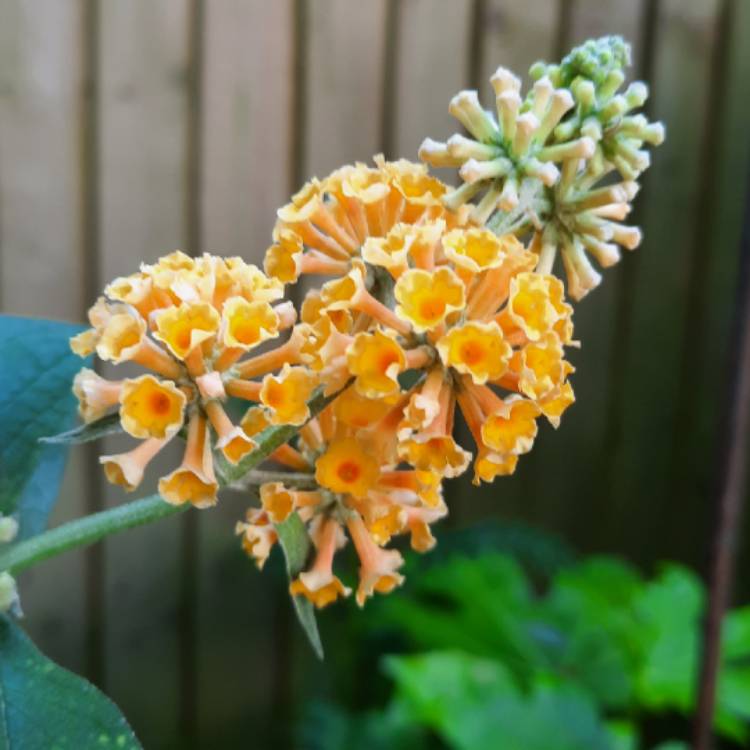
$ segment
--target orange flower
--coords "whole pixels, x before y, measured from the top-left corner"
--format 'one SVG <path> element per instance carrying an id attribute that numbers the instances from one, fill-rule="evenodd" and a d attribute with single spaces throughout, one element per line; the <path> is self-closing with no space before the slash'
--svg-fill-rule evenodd
<path id="1" fill-rule="evenodd" d="M 376 593 L 388 593 L 404 582 L 404 576 L 397 572 L 404 562 L 403 558 L 398 551 L 381 549 L 374 541 L 368 531 L 361 517 L 355 513 L 351 513 L 347 520 L 347 525 L 360 560 L 359 583 L 356 595 L 357 604 L 362 608 L 367 598 Z"/>
<path id="2" fill-rule="evenodd" d="M 517 396 L 511 396 L 498 404 L 497 409 L 489 414 L 482 428 L 482 436 L 484 444 L 501 455 L 518 455 L 530 451 L 537 433 L 536 419 L 541 412 L 540 408 L 533 402 Z"/>
<path id="3" fill-rule="evenodd" d="M 313 535 L 317 550 L 313 566 L 307 571 L 300 574 L 296 580 L 291 583 L 289 592 L 293 595 L 302 595 L 309 599 L 318 608 L 322 608 L 336 601 L 340 596 L 348 597 L 352 591 L 333 574 L 332 567 L 333 559 L 336 549 L 344 544 L 345 540 L 339 524 L 332 518 L 324 518 L 321 522 Z"/>
<path id="4" fill-rule="evenodd" d="M 98 460 L 103 467 L 107 478 L 109 482 L 123 487 L 126 492 L 132 492 L 140 485 L 147 465 L 170 439 L 151 438 L 144 441 L 131 451 L 115 455 L 101 456 Z"/>
<path id="5" fill-rule="evenodd" d="M 92 370 L 83 367 L 80 372 L 76 374 L 73 384 L 73 391 L 79 403 L 78 412 L 85 422 L 92 422 L 104 416 L 108 410 L 118 404 L 123 381 L 112 382 L 105 379 Z"/>
<path id="6" fill-rule="evenodd" d="M 257 508 L 252 508 L 247 511 L 246 521 L 236 523 L 235 533 L 242 536 L 242 545 L 247 554 L 254 559 L 258 569 L 262 569 L 272 549 L 278 538 L 275 528 L 264 511 Z"/>
<path id="7" fill-rule="evenodd" d="M 256 444 L 244 431 L 242 427 L 233 425 L 220 402 L 216 400 L 210 400 L 204 403 L 204 408 L 217 435 L 216 448 L 220 450 L 226 459 L 232 464 L 237 464 L 241 458 L 256 448 Z"/>
<path id="8" fill-rule="evenodd" d="M 187 400 L 184 393 L 170 381 L 159 380 L 151 375 L 143 375 L 137 378 L 124 380 L 120 392 L 120 419 L 124 430 L 135 438 L 170 438 L 180 429 L 183 423 L 184 408 Z"/>
<path id="9" fill-rule="evenodd" d="M 443 323 L 450 314 L 463 309 L 465 302 L 465 288 L 459 277 L 449 267 L 441 267 L 432 273 L 422 269 L 412 269 L 403 273 L 399 278 L 394 291 L 397 302 L 396 314 L 403 320 L 409 323 L 416 332 L 421 333 L 432 329 Z"/>
<path id="10" fill-rule="evenodd" d="M 512 349 L 505 339 L 501 328 L 494 322 L 482 323 L 473 321 L 460 326 L 451 328 L 447 334 L 438 341 L 437 348 L 443 362 L 447 367 L 451 367 L 458 373 L 470 375 L 475 383 L 482 384 L 490 380 L 497 380 L 507 371 Z"/>
<path id="11" fill-rule="evenodd" d="M 210 449 L 210 442 L 205 418 L 195 411 L 190 418 L 185 453 L 181 466 L 159 480 L 159 492 L 163 499 L 171 504 L 178 505 L 189 503 L 198 508 L 205 508 L 216 504 L 218 485 L 214 473 Z"/>
<path id="12" fill-rule="evenodd" d="M 331 443 L 325 452 L 317 459 L 315 476 L 319 484 L 335 493 L 347 494 L 357 497 L 362 497 L 374 486 L 379 474 L 379 467 L 377 459 L 367 453 L 356 440 L 340 438 Z"/>
<path id="13" fill-rule="evenodd" d="M 565 323 L 569 320 L 572 313 L 572 307 L 564 302 L 564 292 L 562 282 L 555 277 L 533 273 L 520 273 L 510 281 L 510 292 L 506 310 L 498 317 L 505 328 L 510 330 L 517 328 L 521 330 L 529 341 L 538 341 L 546 332 L 553 331 L 559 335 L 563 343 L 570 343 L 569 335 Z"/>
<path id="14" fill-rule="evenodd" d="M 285 364 L 278 376 L 269 374 L 264 378 L 262 387 L 260 391 L 260 400 L 267 409 L 267 413 L 272 424 L 287 424 L 302 425 L 309 418 L 310 412 L 307 404 L 317 383 L 317 378 L 309 371 L 301 367 L 295 367 Z"/>
<path id="15" fill-rule="evenodd" d="M 225 301 L 223 308 L 223 345 L 229 348 L 237 348 L 243 351 L 248 351 L 269 339 L 274 338 L 278 335 L 281 322 L 278 314 L 268 302 L 250 302 L 242 297 L 233 297 Z"/>
<path id="16" fill-rule="evenodd" d="M 193 303 L 183 303 L 178 307 L 171 307 L 161 311 L 155 317 L 156 330 L 154 336 L 166 345 L 171 353 L 180 360 L 184 360 L 197 348 L 217 335 L 220 323 L 220 317 L 217 311 L 206 302 L 197 302 Z"/>
<path id="17" fill-rule="evenodd" d="M 371 398 L 391 395 L 399 391 L 398 375 L 406 369 L 406 355 L 393 334 L 376 330 L 372 333 L 361 333 L 356 336 L 347 351 L 347 361 L 350 373 L 356 377 L 355 388 L 361 395 Z"/>

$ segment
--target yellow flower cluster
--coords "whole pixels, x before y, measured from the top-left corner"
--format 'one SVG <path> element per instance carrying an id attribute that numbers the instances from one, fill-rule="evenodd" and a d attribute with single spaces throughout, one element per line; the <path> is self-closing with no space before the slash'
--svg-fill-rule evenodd
<path id="1" fill-rule="evenodd" d="M 532 449 L 541 418 L 555 427 L 574 399 L 565 347 L 574 346 L 572 312 L 562 280 L 552 274 L 554 256 L 561 247 L 570 296 L 577 300 L 600 281 L 586 253 L 605 266 L 619 259 L 618 245 L 636 247 L 639 230 L 621 225 L 637 189 L 635 179 L 648 160 L 640 146 L 661 141 L 663 129 L 627 112 L 643 103 L 646 88 L 636 83 L 619 96 L 626 45 L 608 38 L 576 50 L 559 66 L 535 66 L 533 91 L 522 100 L 518 78 L 500 68 L 493 78 L 498 119 L 481 108 L 475 92 L 461 92 L 449 108 L 472 136 L 424 142 L 420 156 L 431 165 L 459 167 L 465 185 L 453 190 L 430 174 L 426 166 L 403 160 L 350 165 L 305 185 L 279 212 L 262 271 L 238 258 L 190 257 L 178 251 L 111 283 L 89 313 L 91 328 L 72 340 L 73 351 L 116 364 L 130 361 L 148 372 L 112 381 L 84 368 L 73 382 L 83 420 L 92 423 L 117 408 L 123 430 L 142 442 L 130 452 L 100 458 L 108 479 L 130 491 L 141 483 L 146 465 L 176 434 L 186 437 L 183 463 L 159 481 L 159 493 L 168 503 L 210 507 L 217 500 L 216 455 L 235 466 L 258 447 L 257 458 L 268 454 L 273 425 L 291 426 L 292 439 L 267 456 L 283 469 L 260 486 L 260 507 L 251 508 L 237 530 L 249 555 L 262 567 L 278 537 L 278 526 L 295 514 L 304 522 L 317 553 L 290 588 L 320 608 L 351 592 L 333 572 L 334 554 L 350 538 L 360 559 L 357 603 L 401 585 L 402 554 L 386 546 L 395 535 L 410 534 L 413 549 L 426 552 L 435 543 L 429 526 L 447 514 L 441 483 L 472 468 L 475 485 L 514 473 L 519 457 Z M 284 288 L 305 274 L 322 277 L 301 302 L 299 313 L 283 297 Z M 474 455 L 453 436 L 457 408 L 462 413 L 476 447 Z M 250 402 L 240 419 L 229 418 L 228 399 Z M 597 187 L 598 180 L 618 169 L 622 181 Z"/>
<path id="2" fill-rule="evenodd" d="M 243 427 L 233 424 L 222 404 L 231 395 L 261 403 L 270 423 L 287 422 L 290 414 L 303 422 L 307 415 L 306 401 L 316 382 L 311 371 L 289 368 L 282 372 L 282 380 L 293 379 L 297 387 L 292 402 L 278 403 L 278 380 L 270 373 L 279 365 L 265 353 L 246 358 L 247 354 L 293 325 L 297 316 L 291 303 L 273 304 L 282 298 L 284 285 L 239 258 L 223 259 L 208 255 L 194 259 L 177 250 L 130 276 L 114 280 L 89 312 L 90 328 L 72 339 L 71 348 L 82 357 L 95 353 L 101 360 L 115 364 L 130 362 L 145 368 L 148 373 L 111 382 L 86 367 L 77 374 L 73 386 L 82 418 L 89 423 L 117 408 L 123 430 L 142 442 L 130 452 L 100 457 L 107 479 L 131 492 L 141 483 L 147 465 L 164 446 L 182 430 L 187 435 L 183 463 L 159 482 L 159 493 L 168 503 L 207 507 L 216 504 L 218 487 L 208 426 L 214 428 L 214 447 L 233 465 L 257 446 Z M 245 381 L 247 372 L 265 376 L 262 381 Z"/>
<path id="3" fill-rule="evenodd" d="M 385 162 L 382 156 L 375 156 L 376 167 L 372 168 L 360 163 L 340 168 L 322 180 L 312 179 L 283 207 L 277 211 L 278 219 L 273 232 L 274 243 L 267 251 L 264 266 L 268 275 L 285 283 L 295 282 L 301 274 L 339 276 L 348 273 L 351 259 L 362 256 L 362 246 L 370 237 L 383 237 L 397 223 L 411 225 L 430 219 L 443 219 L 449 227 L 465 223 L 466 211 L 455 212 L 443 206 L 442 200 L 449 190 L 445 184 L 429 175 L 425 167 L 405 160 Z"/>
<path id="4" fill-rule="evenodd" d="M 281 482 L 269 482 L 260 487 L 261 507 L 249 509 L 246 522 L 236 525 L 246 550 L 261 568 L 277 538 L 274 524 L 284 522 L 293 511 L 308 525 L 316 553 L 311 565 L 291 583 L 290 593 L 305 596 L 320 608 L 351 592 L 332 571 L 334 554 L 346 541 L 347 530 L 360 560 L 359 581 L 356 598 L 361 607 L 374 592 L 386 593 L 402 583 L 403 577 L 398 571 L 404 561 L 399 551 L 383 548 L 394 535 L 409 533 L 412 548 L 423 553 L 436 544 L 428 525 L 447 514 L 439 483 L 433 475 L 412 469 L 383 465 L 377 450 L 377 430 L 388 409 L 387 405 L 364 399 L 350 388 L 301 430 L 296 450 L 292 448 L 281 461 L 291 467 L 314 474 L 317 489 L 296 489 Z"/>
<path id="5" fill-rule="evenodd" d="M 330 394 L 341 392 L 322 414 L 303 428 L 291 466 L 315 473 L 318 490 L 297 490 L 277 482 L 261 488 L 262 509 L 252 508 L 245 523 L 237 525 L 247 550 L 261 566 L 277 536 L 273 527 L 295 510 L 307 522 L 318 553 L 312 567 L 292 583 L 292 592 L 306 596 L 318 607 L 350 592 L 332 573 L 333 554 L 349 533 L 361 560 L 358 603 L 376 591 L 388 591 L 400 582 L 401 555 L 381 548 L 395 534 L 411 532 L 413 548 L 424 551 L 434 544 L 428 525 L 446 514 L 440 491 L 443 478 L 457 476 L 467 469 L 472 455 L 452 437 L 456 406 L 461 409 L 478 448 L 474 464 L 474 483 L 513 473 L 519 456 L 531 450 L 542 415 L 555 426 L 574 397 L 568 378 L 573 368 L 564 358 L 564 347 L 573 343 L 572 311 L 559 278 L 533 271 L 538 258 L 513 235 L 501 236 L 467 222 L 468 212 L 450 213 L 434 198 L 445 195 L 447 188 L 407 161 L 389 165 L 378 158 L 376 170 L 357 165 L 306 186 L 290 205 L 280 210 L 275 243 L 266 254 L 266 270 L 292 280 L 300 273 L 325 273 L 335 276 L 307 294 L 293 338 L 300 342 L 297 361 L 314 372 Z M 341 187 L 343 176 L 354 185 L 379 186 L 376 199 Z M 414 188 L 407 194 L 421 199 L 415 204 L 399 186 L 405 174 Z M 293 238 L 290 245 L 277 240 Z"/>
<path id="6" fill-rule="evenodd" d="M 385 592 L 402 582 L 400 553 L 382 549 L 393 535 L 411 532 L 413 548 L 424 551 L 434 544 L 428 525 L 447 514 L 441 492 L 442 480 L 465 472 L 472 455 L 452 437 L 456 407 L 461 409 L 479 450 L 474 463 L 475 483 L 514 472 L 518 457 L 532 448 L 540 416 L 555 424 L 573 399 L 563 348 L 572 343 L 571 313 L 560 279 L 533 271 L 538 259 L 513 234 L 501 237 L 469 222 L 468 210 L 452 211 L 441 202 L 448 188 L 418 164 L 377 160 L 374 169 L 359 164 L 310 183 L 282 210 L 264 263 L 269 276 L 238 258 L 190 257 L 178 251 L 126 278 L 115 279 L 90 311 L 91 328 L 73 339 L 73 350 L 116 364 L 129 361 L 147 368 L 148 373 L 112 382 L 84 368 L 73 383 L 84 421 L 94 421 L 117 407 L 123 430 L 143 442 L 129 452 L 100 458 L 108 479 L 130 491 L 140 484 L 147 464 L 176 434 L 186 435 L 183 464 L 159 481 L 159 492 L 167 502 L 207 507 L 216 503 L 218 485 L 214 468 L 214 451 L 234 465 L 257 446 L 258 436 L 271 425 L 298 426 L 299 436 L 269 457 L 287 469 L 305 473 L 316 488 L 301 490 L 275 481 L 261 487 L 262 508 L 253 508 L 240 528 L 247 551 L 262 565 L 276 537 L 275 526 L 295 511 L 307 524 L 318 553 L 312 567 L 292 583 L 292 591 L 322 606 L 349 592 L 332 573 L 333 552 L 350 536 L 361 559 L 359 604 L 375 591 Z M 306 295 L 298 324 L 291 303 L 281 301 L 284 285 L 304 272 L 332 277 Z M 313 420 L 308 403 L 319 383 L 335 400 Z M 233 424 L 225 407 L 229 397 L 251 402 L 243 417 Z M 256 348 L 287 330 L 290 335 L 257 353 Z"/>
<path id="7" fill-rule="evenodd" d="M 514 471 L 518 456 L 531 449 L 540 415 L 556 426 L 563 411 L 574 399 L 567 377 L 573 369 L 564 359 L 563 348 L 572 343 L 572 308 L 565 302 L 562 282 L 554 276 L 534 272 L 538 258 L 511 235 L 501 237 L 456 215 L 449 224 L 440 205 L 420 210 L 416 222 L 401 202 L 395 216 L 365 228 L 347 261 L 341 260 L 341 275 L 309 293 L 302 307 L 302 321 L 296 329 L 302 342 L 300 360 L 317 373 L 329 392 L 335 392 L 352 380 L 357 399 L 348 398 L 352 410 L 386 409 L 376 431 L 381 462 L 387 466 L 403 462 L 441 477 L 455 477 L 466 469 L 471 457 L 452 437 L 456 403 L 462 410 L 479 449 L 474 468 L 476 482 Z M 365 209 L 357 199 L 351 199 L 334 231 L 332 208 L 326 216 L 328 236 L 344 236 L 351 216 Z M 418 172 L 418 168 L 403 162 L 391 165 L 380 162 L 380 184 L 386 184 L 392 173 Z M 327 179 L 306 187 L 302 194 L 315 193 L 315 200 L 325 205 Z M 383 217 L 393 193 L 383 193 L 374 215 Z M 322 251 L 299 241 L 302 258 Z M 289 207 L 279 211 L 283 223 L 276 233 L 288 229 Z M 268 251 L 266 269 L 279 252 L 277 243 Z M 444 194 L 445 186 L 432 179 L 433 194 Z M 358 167 L 374 182 L 378 171 Z M 313 229 L 322 234 L 322 227 L 307 219 Z"/>

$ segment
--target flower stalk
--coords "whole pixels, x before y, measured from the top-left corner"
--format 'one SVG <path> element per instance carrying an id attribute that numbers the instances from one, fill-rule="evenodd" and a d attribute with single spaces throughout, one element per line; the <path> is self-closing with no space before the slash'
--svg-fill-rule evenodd
<path id="1" fill-rule="evenodd" d="M 109 535 L 176 515 L 186 510 L 189 505 L 175 506 L 165 503 L 159 495 L 153 495 L 104 511 L 83 517 L 67 523 L 26 540 L 0 551 L 0 570 L 17 573 L 47 559 L 72 549 L 92 544 Z"/>

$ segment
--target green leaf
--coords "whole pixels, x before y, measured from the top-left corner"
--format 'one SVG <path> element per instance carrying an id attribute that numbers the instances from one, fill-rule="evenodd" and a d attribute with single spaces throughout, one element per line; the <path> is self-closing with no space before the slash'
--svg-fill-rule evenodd
<path id="1" fill-rule="evenodd" d="M 429 742 L 425 732 L 397 710 L 373 711 L 349 714 L 336 705 L 314 702 L 307 706 L 297 732 L 297 746 L 304 750 L 392 750 L 426 750 L 434 745 Z"/>
<path id="2" fill-rule="evenodd" d="M 517 561 L 531 578 L 547 583 L 552 576 L 565 566 L 572 564 L 575 558 L 571 549 L 559 538 L 551 534 L 519 522 L 502 521 L 486 519 L 480 524 L 457 530 L 443 530 L 439 544 L 429 555 L 411 558 L 407 563 L 416 562 L 420 569 L 442 563 L 455 556 L 477 558 L 493 553 L 503 554 Z"/>
<path id="3" fill-rule="evenodd" d="M 476 708 L 498 696 L 516 696 L 518 691 L 512 676 L 503 664 L 495 660 L 473 656 L 459 651 L 433 651 L 421 655 L 404 657 L 388 657 L 384 662 L 384 669 L 396 682 L 398 702 L 408 709 L 413 719 L 454 739 L 466 732 L 461 724 Z"/>
<path id="4" fill-rule="evenodd" d="M 82 330 L 81 326 L 64 323 L 0 315 L 0 468 L 0 512 L 7 514 L 18 512 L 20 516 L 20 539 L 42 532 L 57 495 L 64 468 L 66 453 L 64 446 L 41 444 L 38 439 L 65 429 L 71 422 L 75 408 L 75 399 L 71 391 L 72 377 L 81 366 L 81 360 L 69 350 L 69 337 Z"/>
<path id="5" fill-rule="evenodd" d="M 457 647 L 476 654 L 500 658 L 524 671 L 540 661 L 539 649 L 529 628 L 531 598 L 529 585 L 520 567 L 510 558 L 495 553 L 473 559 L 454 556 L 439 565 L 429 567 L 407 580 L 407 589 L 401 594 L 380 602 L 374 626 L 381 627 L 384 621 L 408 636 L 416 647 L 443 649 Z"/>
<path id="6" fill-rule="evenodd" d="M 606 730 L 613 750 L 638 750 L 640 746 L 638 732 L 636 726 L 629 721 L 613 720 L 606 723 Z"/>
<path id="7" fill-rule="evenodd" d="M 698 622 L 703 609 L 704 593 L 701 583 L 693 573 L 676 565 L 669 565 L 664 567 L 657 579 L 646 585 L 635 606 L 646 633 L 646 647 L 644 663 L 637 680 L 638 699 L 647 707 L 659 710 L 673 708 L 687 713 L 693 705 L 699 639 Z"/>
<path id="8" fill-rule="evenodd" d="M 740 660 L 748 660 L 750 656 L 750 605 L 739 609 L 734 610 L 725 617 L 722 630 L 722 655 L 725 661 Z"/>
<path id="9" fill-rule="evenodd" d="M 290 581 L 294 579 L 305 567 L 312 548 L 312 544 L 304 524 L 296 513 L 292 513 L 287 520 L 275 526 L 286 561 L 286 566 Z M 316 621 L 313 604 L 303 596 L 295 595 L 293 599 L 294 608 L 298 619 L 316 655 L 322 660 L 324 653 Z"/>
<path id="10" fill-rule="evenodd" d="M 390 658 L 385 667 L 397 682 L 396 701 L 412 714 L 413 719 L 436 731 L 450 746 L 460 750 L 484 750 L 490 746 L 507 750 L 548 750 L 552 746 L 557 750 L 615 750 L 612 737 L 598 715 L 593 701 L 575 688 L 547 680 L 538 680 L 527 694 L 521 691 L 508 671 L 501 663 L 457 652 L 434 652 L 419 656 Z"/>
<path id="11" fill-rule="evenodd" d="M 0 746 L 5 750 L 81 750 L 85 748 L 97 748 L 103 750 L 140 750 L 141 746 L 127 722 L 115 705 L 92 685 L 83 679 L 58 666 L 44 656 L 16 624 L 4 616 L 0 616 Z"/>
<path id="12" fill-rule="evenodd" d="M 111 413 L 91 423 L 79 425 L 74 428 L 55 435 L 39 438 L 40 442 L 44 444 L 67 445 L 80 444 L 93 441 L 106 436 L 125 433 L 118 413 Z"/>
<path id="13" fill-rule="evenodd" d="M 604 705 L 613 708 L 623 708 L 628 704 L 633 690 L 635 677 L 644 651 L 642 628 L 638 626 L 634 605 L 636 598 L 643 590 L 644 584 L 639 575 L 627 565 L 615 559 L 595 557 L 562 571 L 556 578 L 546 604 L 547 615 L 561 633 L 559 648 L 548 650 L 557 672 L 577 681 Z"/>

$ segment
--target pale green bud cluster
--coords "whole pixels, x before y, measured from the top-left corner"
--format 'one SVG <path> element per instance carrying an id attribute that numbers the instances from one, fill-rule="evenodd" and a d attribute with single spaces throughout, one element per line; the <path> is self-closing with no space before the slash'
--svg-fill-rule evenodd
<path id="1" fill-rule="evenodd" d="M 419 151 L 420 158 L 433 167 L 457 167 L 464 184 L 444 197 L 445 205 L 454 211 L 472 200 L 471 220 L 501 233 L 513 232 L 519 234 L 533 230 L 531 248 L 540 254 L 540 270 L 549 272 L 559 248 L 568 278 L 568 292 L 578 300 L 602 280 L 588 256 L 592 256 L 604 268 L 619 260 L 619 247 L 633 249 L 640 243 L 640 230 L 620 224 L 630 211 L 630 202 L 638 191 L 637 178 L 651 163 L 644 145 L 658 145 L 664 140 L 664 126 L 649 122 L 643 114 L 632 114 L 648 99 L 647 85 L 635 81 L 619 94 L 625 80 L 624 67 L 630 62 L 630 48 L 620 37 L 606 37 L 575 48 L 558 66 L 538 62 L 530 69 L 534 84 L 522 99 L 520 79 L 502 67 L 492 77 L 496 115 L 482 108 L 476 91 L 461 91 L 451 102 L 449 109 L 472 137 L 456 134 L 443 143 L 426 138 Z M 597 184 L 615 170 L 623 181 L 602 187 Z"/>

